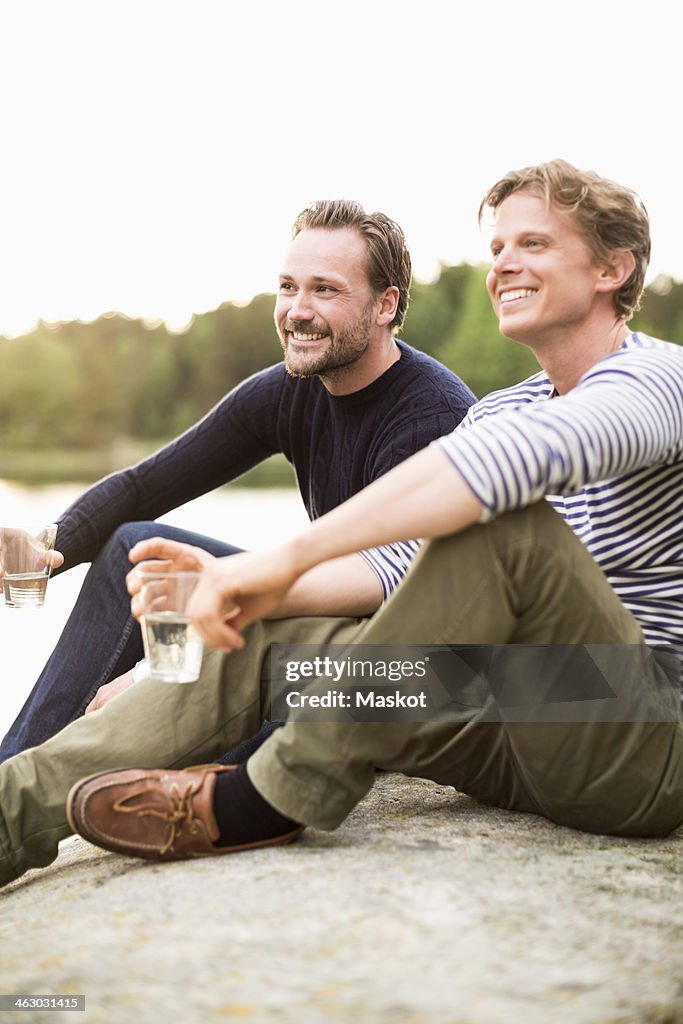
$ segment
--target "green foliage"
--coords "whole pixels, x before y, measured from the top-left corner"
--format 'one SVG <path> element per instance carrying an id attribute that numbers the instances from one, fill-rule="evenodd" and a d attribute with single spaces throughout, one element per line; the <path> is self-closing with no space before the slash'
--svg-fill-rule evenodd
<path id="1" fill-rule="evenodd" d="M 439 355 L 446 364 L 452 366 L 468 383 L 477 396 L 481 397 L 489 392 L 512 384 L 537 371 L 539 366 L 529 349 L 500 335 L 497 319 L 492 310 L 485 285 L 486 268 L 478 267 L 471 270 L 459 315 L 445 344 Z"/>
<path id="2" fill-rule="evenodd" d="M 273 296 L 258 296 L 244 308 L 229 303 L 213 312 L 197 317 L 185 333 L 173 334 L 163 325 L 152 326 L 118 314 L 104 316 L 91 323 L 66 323 L 50 327 L 42 323 L 28 335 L 17 339 L 0 338 L 0 451 L 98 449 L 118 444 L 123 437 L 143 442 L 168 438 L 187 428 L 245 376 L 279 359 L 281 354 L 272 321 Z"/>
<path id="3" fill-rule="evenodd" d="M 18 339 L 0 338 L 0 476 L 6 475 L 11 453 L 59 452 L 61 458 L 84 451 L 106 453 L 148 449 L 188 427 L 245 377 L 282 358 L 273 322 L 273 295 L 259 295 L 246 305 L 227 303 L 213 311 L 196 317 L 182 334 L 171 333 L 163 324 L 154 326 L 117 314 L 104 316 L 91 323 L 40 324 L 30 334 Z M 479 397 L 537 371 L 536 361 L 526 348 L 501 337 L 486 294 L 484 268 L 463 264 L 442 267 L 438 278 L 430 284 L 414 282 L 408 315 L 402 335 L 406 341 L 436 356 L 467 381 Z M 683 344 L 683 284 L 661 277 L 649 287 L 633 326 L 650 334 Z"/>
<path id="4" fill-rule="evenodd" d="M 453 328 L 454 319 L 457 315 L 462 305 L 464 294 L 473 269 L 466 263 L 455 266 L 442 266 L 438 278 L 429 284 L 416 281 L 412 283 L 409 309 L 402 336 L 407 342 L 434 356 L 440 351 Z"/>
<path id="5" fill-rule="evenodd" d="M 677 282 L 667 276 L 660 276 L 645 290 L 641 309 L 632 320 L 632 328 L 659 338 L 683 344 L 683 283 Z"/>

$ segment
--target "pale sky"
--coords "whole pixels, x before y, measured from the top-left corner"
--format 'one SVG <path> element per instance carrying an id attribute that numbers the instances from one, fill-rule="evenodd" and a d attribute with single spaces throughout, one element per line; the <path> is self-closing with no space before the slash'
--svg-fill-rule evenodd
<path id="1" fill-rule="evenodd" d="M 38 319 L 88 319 L 112 310 L 182 325 L 195 313 L 274 289 L 293 217 L 314 199 L 346 196 L 395 217 L 406 231 L 417 278 L 429 281 L 441 263 L 484 262 L 487 245 L 475 222 L 482 192 L 508 169 L 560 156 L 631 186 L 641 195 L 652 217 L 653 271 L 683 279 L 683 252 L 679 243 L 681 73 L 680 40 L 675 4 L 661 0 L 575 0 L 571 3 L 434 0 L 349 0 L 333 5 L 314 0 L 243 0 L 0 0 L 0 331 L 16 335 Z"/>

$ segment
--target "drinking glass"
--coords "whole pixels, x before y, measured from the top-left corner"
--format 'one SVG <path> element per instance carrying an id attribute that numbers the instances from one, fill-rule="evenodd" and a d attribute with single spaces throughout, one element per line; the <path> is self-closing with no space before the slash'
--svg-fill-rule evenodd
<path id="1" fill-rule="evenodd" d="M 3 596 L 7 608 L 32 609 L 43 607 L 47 585 L 52 569 L 52 558 L 57 532 L 57 524 L 49 524 L 38 528 L 22 527 L 0 527 L 0 562 L 2 569 Z"/>
<path id="2" fill-rule="evenodd" d="M 172 571 L 150 572 L 140 572 L 142 581 L 140 599 L 142 612 L 141 623 L 145 653 L 148 665 L 147 673 L 152 678 L 166 682 L 183 683 L 192 682 L 199 678 L 203 654 L 203 642 L 201 636 L 187 614 L 187 606 L 191 595 L 200 577 L 200 572 L 178 572 Z"/>

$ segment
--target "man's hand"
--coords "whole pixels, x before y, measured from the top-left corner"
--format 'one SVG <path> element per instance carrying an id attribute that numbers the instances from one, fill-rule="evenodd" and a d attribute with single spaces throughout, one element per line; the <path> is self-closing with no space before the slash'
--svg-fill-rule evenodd
<path id="1" fill-rule="evenodd" d="M 214 556 L 202 549 L 188 544 L 161 538 L 150 538 L 136 544 L 129 553 L 129 560 L 137 566 L 127 574 L 126 583 L 128 591 L 131 596 L 131 610 L 134 617 L 140 619 L 141 610 L 137 596 L 142 586 L 142 578 L 140 574 L 144 572 L 185 571 L 202 571 L 218 560 Z"/>
<path id="2" fill-rule="evenodd" d="M 87 706 L 84 713 L 87 714 L 102 708 L 113 699 L 118 696 L 130 687 L 133 683 L 133 669 L 123 675 L 101 686 L 90 703 Z"/>
<path id="3" fill-rule="evenodd" d="M 214 560 L 205 567 L 190 600 L 188 612 L 208 645 L 228 651 L 243 648 L 245 641 L 241 634 L 246 625 L 255 620 L 265 618 L 282 604 L 285 595 L 301 573 L 296 570 L 288 546 L 265 552 L 241 553 Z"/>

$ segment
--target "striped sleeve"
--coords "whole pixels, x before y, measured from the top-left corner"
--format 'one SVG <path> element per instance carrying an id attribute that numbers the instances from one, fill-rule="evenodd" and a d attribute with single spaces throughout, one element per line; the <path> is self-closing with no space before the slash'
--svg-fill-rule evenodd
<path id="1" fill-rule="evenodd" d="M 420 546 L 420 542 L 416 540 L 398 542 L 359 552 L 379 578 L 385 600 L 401 581 L 405 575 Z"/>
<path id="2" fill-rule="evenodd" d="M 475 421 L 434 442 L 443 449 L 485 508 L 484 519 L 536 502 L 546 494 L 571 495 L 590 483 L 619 476 L 650 465 L 681 460 L 683 445 L 683 353 L 658 349 L 621 350 L 597 363 L 568 395 L 520 406 Z"/>

